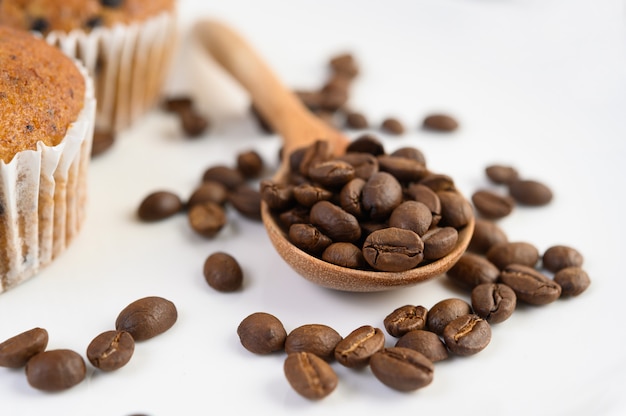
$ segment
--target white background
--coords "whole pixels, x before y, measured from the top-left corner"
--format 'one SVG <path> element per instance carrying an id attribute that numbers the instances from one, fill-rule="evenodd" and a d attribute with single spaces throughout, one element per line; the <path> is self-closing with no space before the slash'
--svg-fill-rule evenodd
<path id="1" fill-rule="evenodd" d="M 194 142 L 183 138 L 175 118 L 155 110 L 119 137 L 115 147 L 92 162 L 88 219 L 80 236 L 61 258 L 33 279 L 0 296 L 0 341 L 37 325 L 49 330 L 49 348 L 71 348 L 83 354 L 92 337 L 113 327 L 118 311 L 140 297 L 155 295 L 171 299 L 179 310 L 179 320 L 167 333 L 138 344 L 130 364 L 114 373 L 100 373 L 89 366 L 87 380 L 68 391 L 49 395 L 29 387 L 22 370 L 0 369 L 0 406 L 4 415 L 117 415 L 242 414 L 245 410 L 261 414 L 434 414 L 440 412 L 465 414 L 616 415 L 626 411 L 626 358 L 622 341 L 626 286 L 623 268 L 625 227 L 623 209 L 626 148 L 626 2 L 618 0 L 569 0 L 275 1 L 186 1 L 179 2 L 183 42 L 167 93 L 194 91 L 200 110 L 212 119 L 212 130 Z M 273 250 L 261 225 L 229 211 L 229 225 L 212 241 L 194 235 L 183 215 L 155 224 L 140 223 L 134 214 L 142 198 L 152 191 L 167 188 L 187 198 L 206 168 L 216 163 L 233 164 L 238 152 L 256 148 L 273 169 L 281 138 L 263 135 L 247 112 L 247 96 L 190 45 L 186 30 L 199 18 L 218 18 L 239 31 L 257 48 L 290 88 L 318 88 L 328 76 L 327 61 L 332 55 L 349 50 L 356 56 L 362 71 L 351 89 L 351 106 L 364 112 L 389 150 L 410 144 L 423 150 L 431 169 L 450 174 L 465 195 L 489 186 L 483 168 L 492 163 L 512 164 L 525 177 L 545 181 L 556 193 L 552 204 L 541 208 L 519 208 L 499 223 L 512 241 L 530 241 L 542 251 L 554 244 L 569 244 L 583 253 L 592 285 L 582 296 L 539 307 L 520 307 L 510 319 L 494 327 L 491 344 L 478 355 L 436 363 L 434 383 L 414 393 L 399 393 L 380 384 L 368 370 L 353 371 L 334 364 L 340 380 L 334 394 L 317 403 L 301 398 L 289 387 L 282 371 L 284 355 L 256 356 L 242 348 L 236 334 L 237 325 L 248 314 L 261 310 L 278 316 L 288 331 L 305 323 L 324 323 L 345 335 L 364 324 L 379 326 L 390 311 L 405 304 L 429 306 L 446 297 L 468 297 L 442 277 L 407 289 L 371 294 L 341 293 L 317 287 L 295 274 Z M 229 294 L 215 292 L 205 283 L 201 270 L 206 256 L 221 249 L 238 258 L 246 274 L 243 290 Z M 462 127 L 454 134 L 432 134 L 419 129 L 423 116 L 434 111 L 449 112 L 458 118 Z M 381 120 L 390 115 L 400 118 L 408 129 L 402 137 L 385 136 L 376 129 Z"/>

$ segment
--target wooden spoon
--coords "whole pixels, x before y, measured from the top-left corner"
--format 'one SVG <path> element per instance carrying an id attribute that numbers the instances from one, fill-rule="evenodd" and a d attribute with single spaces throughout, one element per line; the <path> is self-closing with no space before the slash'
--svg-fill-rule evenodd
<path id="1" fill-rule="evenodd" d="M 278 182 L 283 181 L 288 171 L 288 156 L 292 151 L 321 139 L 328 141 L 333 153 L 337 155 L 343 154 L 349 142 L 348 138 L 311 113 L 293 93 L 283 85 L 273 72 L 244 39 L 224 24 L 211 20 L 197 22 L 193 29 L 193 34 L 210 55 L 221 65 L 248 91 L 256 108 L 268 123 L 283 138 L 283 160 L 274 178 Z M 272 243 L 279 254 L 295 271 L 305 278 L 324 287 L 351 292 L 373 292 L 414 285 L 442 274 L 451 268 L 465 251 L 470 241 L 474 227 L 474 218 L 459 232 L 459 237 L 455 250 L 437 261 L 402 272 L 385 272 L 350 269 L 332 264 L 312 256 L 301 250 L 289 242 L 285 233 L 281 228 L 265 203 L 262 203 L 261 211 L 263 222 Z"/>

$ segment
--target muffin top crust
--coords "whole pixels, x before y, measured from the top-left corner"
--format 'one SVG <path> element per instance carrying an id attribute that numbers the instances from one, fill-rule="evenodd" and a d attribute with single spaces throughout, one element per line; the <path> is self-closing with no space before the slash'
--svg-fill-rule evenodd
<path id="1" fill-rule="evenodd" d="M 84 104 L 85 80 L 75 63 L 58 49 L 37 38 L 28 32 L 0 26 L 0 159 L 7 163 L 11 161 L 15 154 L 24 150 L 36 150 L 37 142 L 41 141 L 48 146 L 54 146 L 61 142 L 70 126 L 77 118 Z"/>
<path id="2" fill-rule="evenodd" d="M 123 24 L 128 24 L 135 21 L 141 21 L 165 11 L 170 12 L 174 10 L 175 0 L 0 0 L 0 24 L 22 29 L 38 31 L 45 34 L 55 30 L 69 32 L 74 29 L 79 29 L 87 31 L 97 27 L 111 27 L 118 23 Z"/>

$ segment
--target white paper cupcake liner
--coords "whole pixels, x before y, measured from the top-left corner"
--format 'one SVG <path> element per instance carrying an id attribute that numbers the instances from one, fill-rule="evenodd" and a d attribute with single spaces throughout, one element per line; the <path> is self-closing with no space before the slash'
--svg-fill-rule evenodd
<path id="1" fill-rule="evenodd" d="M 68 33 L 57 31 L 53 31 L 45 38 L 47 42 L 62 49 L 65 53 L 82 61 L 94 79 L 96 96 L 98 103 L 96 113 L 96 128 L 118 132 L 128 127 L 156 103 L 169 70 L 171 58 L 177 41 L 177 24 L 175 12 L 165 12 L 141 22 L 125 25 L 117 25 L 109 28 L 99 27 L 88 33 L 81 30 L 75 30 Z"/>
<path id="2" fill-rule="evenodd" d="M 27 150 L 20 152 L 8 163 L 0 160 L 0 293 L 5 291 L 30 278 L 64 251 L 77 234 L 84 220 L 86 208 L 88 167 L 90 160 L 96 105 L 93 83 L 85 68 L 77 61 L 78 66 L 86 81 L 84 106 L 75 122 L 71 125 L 62 141 L 57 146 L 48 146 L 39 141 L 36 150 Z"/>

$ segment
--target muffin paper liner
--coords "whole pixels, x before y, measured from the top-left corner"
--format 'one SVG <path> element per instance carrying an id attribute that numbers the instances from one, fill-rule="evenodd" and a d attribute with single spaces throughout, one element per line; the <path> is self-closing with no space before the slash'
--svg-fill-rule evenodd
<path id="1" fill-rule="evenodd" d="M 66 54 L 82 61 L 94 79 L 96 97 L 98 101 L 96 112 L 96 128 L 118 132 L 128 127 L 156 103 L 169 70 L 171 60 L 177 40 L 177 26 L 175 12 L 165 12 L 141 22 L 125 25 L 116 25 L 110 28 L 98 27 L 88 33 L 81 30 L 75 30 L 68 33 L 57 31 L 53 31 L 45 37 L 47 42 L 62 49 Z"/>
<path id="2" fill-rule="evenodd" d="M 66 135 L 57 146 L 48 146 L 39 141 L 36 150 L 20 151 L 8 164 L 0 159 L 0 293 L 5 291 L 28 279 L 62 253 L 75 237 L 84 221 L 86 208 L 88 167 L 90 160 L 96 105 L 93 83 L 82 63 L 76 62 L 86 81 L 84 105 L 77 119 L 68 129 Z"/>

